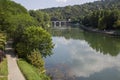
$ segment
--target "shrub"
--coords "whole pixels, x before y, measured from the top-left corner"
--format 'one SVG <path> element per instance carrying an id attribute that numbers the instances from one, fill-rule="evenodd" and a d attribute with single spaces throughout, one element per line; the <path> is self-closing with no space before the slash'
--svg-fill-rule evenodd
<path id="1" fill-rule="evenodd" d="M 31 52 L 31 54 L 27 56 L 28 61 L 34 66 L 38 68 L 40 73 L 45 73 L 44 62 L 43 58 L 42 57 L 40 52 L 38 51 L 40 50 L 33 50 L 35 51 Z"/>
<path id="2" fill-rule="evenodd" d="M 18 55 L 18 57 L 22 57 L 26 59 L 26 54 L 24 52 L 25 50 L 27 54 L 27 50 L 26 47 L 23 43 L 19 43 L 16 45 L 16 49 L 15 50 Z"/>

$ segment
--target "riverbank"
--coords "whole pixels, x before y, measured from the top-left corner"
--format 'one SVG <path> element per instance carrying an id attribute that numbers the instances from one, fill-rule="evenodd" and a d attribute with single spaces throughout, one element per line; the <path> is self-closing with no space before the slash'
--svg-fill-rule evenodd
<path id="1" fill-rule="evenodd" d="M 111 30 L 104 30 L 94 29 L 90 27 L 86 27 L 82 25 L 81 24 L 80 28 L 86 31 L 98 33 L 104 34 L 112 36 L 120 36 L 120 32 L 119 31 Z"/>
<path id="2" fill-rule="evenodd" d="M 27 80 L 50 80 L 50 79 L 47 75 L 39 73 L 39 69 L 30 64 L 24 60 L 22 59 L 18 59 L 17 64 L 18 62 L 18 67 L 19 65 L 20 69 L 24 75 L 26 79 Z"/>

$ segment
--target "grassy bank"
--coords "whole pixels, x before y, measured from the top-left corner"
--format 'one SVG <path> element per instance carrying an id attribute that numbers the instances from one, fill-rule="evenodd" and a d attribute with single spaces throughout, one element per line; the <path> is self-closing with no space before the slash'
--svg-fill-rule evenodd
<path id="1" fill-rule="evenodd" d="M 0 64 L 0 80 L 7 80 L 8 73 L 7 64 L 7 59 L 4 59 Z"/>
<path id="2" fill-rule="evenodd" d="M 40 74 L 38 71 L 38 69 L 27 63 L 25 60 L 19 59 L 18 61 L 18 65 L 26 79 L 27 80 L 50 80 L 49 77 L 48 77 L 44 74 Z"/>

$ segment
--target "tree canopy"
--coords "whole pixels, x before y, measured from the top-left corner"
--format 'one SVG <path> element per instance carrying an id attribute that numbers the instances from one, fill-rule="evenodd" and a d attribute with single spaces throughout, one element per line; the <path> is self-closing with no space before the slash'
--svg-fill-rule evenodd
<path id="1" fill-rule="evenodd" d="M 0 32 L 5 32 L 3 33 L 7 34 L 7 37 L 13 40 L 13 47 L 15 50 L 15 52 L 18 56 L 19 57 L 23 58 L 31 64 L 37 68 L 38 68 L 40 74 L 44 74 L 45 73 L 44 62 L 43 57 L 45 57 L 52 54 L 52 50 L 53 46 L 54 46 L 52 42 L 51 35 L 45 30 L 43 29 L 46 29 L 50 23 L 50 19 L 48 14 L 43 12 L 37 11 L 29 11 L 29 12 L 21 5 L 14 2 L 10 0 L 0 0 Z M 4 50 L 5 49 L 5 45 L 6 37 L 5 35 L 0 33 L 0 50 Z M 48 80 L 48 79 L 49 78 L 45 79 Z"/>
<path id="2" fill-rule="evenodd" d="M 46 12 L 51 16 L 51 20 L 66 20 L 70 19 L 74 22 L 80 22 L 81 20 L 82 19 L 89 14 L 92 14 L 94 11 L 102 9 L 106 10 L 110 9 L 108 10 L 119 9 L 120 9 L 119 5 L 120 7 L 120 1 L 118 0 L 100 0 L 98 1 L 93 2 L 80 5 L 69 6 L 63 7 L 52 8 L 44 9 L 40 9 L 40 11 Z"/>
<path id="3" fill-rule="evenodd" d="M 104 30 L 102 29 L 107 30 L 116 29 L 120 29 L 120 22 L 119 24 L 120 20 L 120 11 L 118 10 L 97 10 L 99 11 L 94 11 L 92 14 L 85 17 L 82 22 L 85 26 L 90 27 L 101 29 Z"/>
<path id="4" fill-rule="evenodd" d="M 34 24 L 34 21 L 25 8 L 22 6 L 21 5 L 9 0 L 0 0 L 0 29 L 3 31 L 8 32 L 6 33 L 13 35 L 11 34 L 16 34 L 13 32 L 15 32 L 17 28 L 24 27 L 31 25 L 33 22 Z"/>
<path id="5" fill-rule="evenodd" d="M 32 16 L 36 22 L 37 27 L 38 26 L 41 26 L 42 28 L 47 29 L 49 26 L 50 28 L 50 16 L 46 13 L 38 10 L 34 11 L 35 10 L 30 10 L 29 12 L 30 16 Z"/>
<path id="6" fill-rule="evenodd" d="M 27 28 L 23 31 L 22 37 L 19 39 L 19 43 L 16 45 L 16 49 L 19 55 L 22 56 L 26 56 L 30 54 L 30 52 L 34 50 L 34 49 L 38 49 L 43 57 L 47 57 L 45 56 L 50 55 L 52 54 L 51 50 L 53 47 L 51 36 L 48 32 L 41 28 L 41 27 L 32 26 Z"/>
<path id="7" fill-rule="evenodd" d="M 19 53 L 21 53 L 20 55 L 22 54 L 26 56 L 28 53 L 32 53 L 30 52 L 34 50 L 32 49 L 39 49 L 41 54 L 45 57 L 46 56 L 51 54 L 51 51 L 53 47 L 52 40 L 50 35 L 47 31 L 43 30 L 46 28 L 47 28 L 47 24 L 48 26 L 50 22 L 49 15 L 46 13 L 38 11 L 29 11 L 28 13 L 27 9 L 26 9 L 21 5 L 10 0 L 0 0 L 0 30 L 5 32 L 7 33 L 9 37 L 13 38 L 14 42 L 14 46 L 19 55 Z M 30 27 L 32 26 L 38 26 L 36 27 Z M 41 27 L 45 28 L 43 29 Z"/>

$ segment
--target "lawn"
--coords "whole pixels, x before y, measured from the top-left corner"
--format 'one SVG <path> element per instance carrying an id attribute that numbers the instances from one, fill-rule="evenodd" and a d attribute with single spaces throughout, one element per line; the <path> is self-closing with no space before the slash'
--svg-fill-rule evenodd
<path id="1" fill-rule="evenodd" d="M 25 60 L 20 59 L 16 62 L 18 62 L 18 65 L 26 79 L 27 80 L 51 80 L 44 74 L 39 74 L 38 69 L 31 65 L 26 62 Z"/>
<path id="2" fill-rule="evenodd" d="M 0 80 L 8 80 L 8 78 L 6 77 L 0 77 Z"/>
<path id="3" fill-rule="evenodd" d="M 7 67 L 8 69 L 7 64 L 7 59 L 4 59 L 0 64 L 0 80 L 7 80 L 8 72 L 8 70 Z"/>

